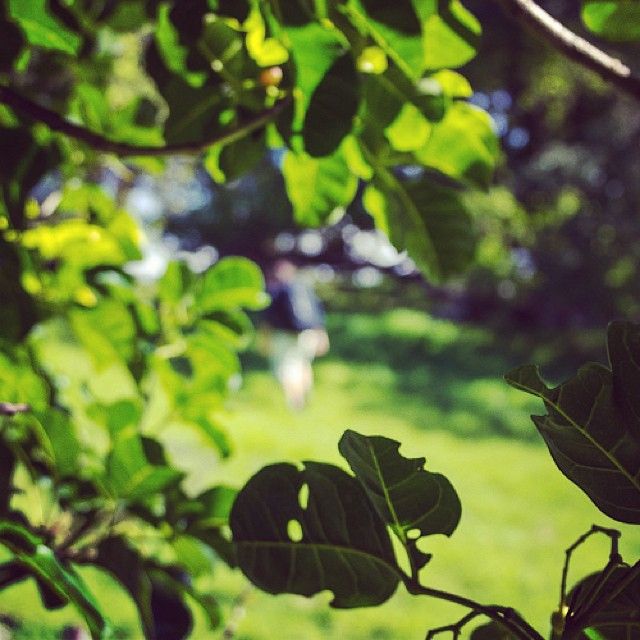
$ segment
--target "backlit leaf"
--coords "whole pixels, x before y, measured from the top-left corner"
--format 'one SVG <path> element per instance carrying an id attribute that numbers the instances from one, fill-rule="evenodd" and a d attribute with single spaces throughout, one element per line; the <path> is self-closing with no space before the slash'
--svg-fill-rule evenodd
<path id="1" fill-rule="evenodd" d="M 587 364 L 580 369 L 575 377 L 552 389 L 543 382 L 536 367 L 524 366 L 511 372 L 505 377 L 511 385 L 543 399 L 548 413 L 543 416 L 532 416 L 533 421 L 545 440 L 556 463 L 562 472 L 585 492 L 602 512 L 616 520 L 632 523 L 640 523 L 640 423 L 637 412 L 637 380 L 640 357 L 640 325 L 624 322 L 614 322 L 608 328 L 608 348 L 611 369 L 598 364 Z"/>
<path id="2" fill-rule="evenodd" d="M 386 601 L 396 589 L 399 579 L 390 539 L 383 523 L 357 480 L 332 465 L 307 462 L 302 472 L 290 464 L 276 464 L 264 468 L 251 478 L 238 495 L 231 512 L 230 523 L 239 566 L 252 582 L 269 593 L 293 593 L 310 596 L 327 589 L 333 592 L 332 607 L 343 608 L 375 605 Z M 308 486 L 308 500 L 303 508 L 299 495 L 304 485 Z"/>
<path id="3" fill-rule="evenodd" d="M 429 556 L 418 550 L 416 541 L 421 537 L 436 534 L 451 535 L 457 526 L 461 513 L 460 501 L 452 485 L 443 475 L 424 470 L 425 458 L 408 459 L 399 454 L 400 442 L 381 436 L 364 436 L 348 429 L 340 440 L 339 451 L 348 462 L 353 472 L 362 485 L 381 518 L 388 524 L 408 551 L 412 565 L 419 569 L 429 560 Z"/>
<path id="4" fill-rule="evenodd" d="M 582 11 L 582 19 L 587 28 L 598 35 L 613 41 L 631 41 L 640 39 L 640 4 L 635 0 L 583 0 Z"/>

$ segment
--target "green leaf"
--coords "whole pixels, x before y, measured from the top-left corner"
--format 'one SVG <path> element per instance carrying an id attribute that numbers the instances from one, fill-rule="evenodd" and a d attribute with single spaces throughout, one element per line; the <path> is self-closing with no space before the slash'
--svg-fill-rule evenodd
<path id="1" fill-rule="evenodd" d="M 111 637 L 111 626 L 100 610 L 92 595 L 80 577 L 72 568 L 62 563 L 40 537 L 32 533 L 24 527 L 15 523 L 0 520 L 0 542 L 13 552 L 18 560 L 36 577 L 40 579 L 53 593 L 74 605 L 84 618 L 94 639 L 105 639 Z"/>
<path id="2" fill-rule="evenodd" d="M 350 0 L 340 8 L 349 18 L 352 23 L 362 35 L 370 37 L 375 43 L 402 71 L 409 78 L 418 79 L 421 75 L 425 65 L 425 59 L 422 38 L 422 27 L 412 3 L 408 0 L 402 0 L 392 3 L 376 0 Z"/>
<path id="3" fill-rule="evenodd" d="M 472 185 L 485 189 L 491 184 L 496 163 L 500 153 L 498 140 L 492 126 L 490 117 L 487 113 L 472 105 L 462 102 L 456 102 L 447 110 L 443 119 L 434 125 L 426 144 L 416 152 L 416 157 L 425 166 L 434 168 L 451 177 L 465 181 Z"/>
<path id="4" fill-rule="evenodd" d="M 293 206 L 296 221 L 305 226 L 318 226 L 326 222 L 334 211 L 345 208 L 355 197 L 358 182 L 356 176 L 351 173 L 343 152 L 339 150 L 330 156 L 318 159 L 303 155 L 297 155 L 290 152 L 285 155 L 282 168 L 288 196 Z"/>
<path id="5" fill-rule="evenodd" d="M 263 274 L 256 264 L 245 258 L 233 256 L 224 258 L 215 264 L 198 279 L 196 287 L 196 302 L 198 310 L 202 314 L 218 311 L 233 311 L 239 308 L 244 308 L 252 310 L 260 310 L 268 304 L 268 297 L 264 290 L 265 286 Z"/>
<path id="6" fill-rule="evenodd" d="M 597 364 L 587 364 L 580 369 L 575 377 L 551 390 L 544 384 L 536 367 L 525 366 L 508 373 L 506 379 L 513 386 L 543 399 L 548 415 L 531 417 L 545 440 L 556 463 L 562 472 L 585 492 L 602 512 L 616 520 L 632 523 L 640 523 L 640 435 L 640 422 L 637 415 L 637 365 L 640 360 L 640 325 L 624 322 L 614 322 L 609 326 L 608 337 L 609 357 L 613 370 Z"/>
<path id="7" fill-rule="evenodd" d="M 476 55 L 481 31 L 480 23 L 463 5 L 459 0 L 413 0 L 423 21 L 423 41 L 425 56 L 425 68 L 432 70 L 460 67 L 468 62 Z"/>
<path id="8" fill-rule="evenodd" d="M 408 459 L 399 454 L 400 442 L 381 436 L 364 436 L 348 429 L 340 440 L 339 451 L 347 461 L 356 477 L 362 484 L 370 500 L 385 523 L 390 526 L 408 552 L 412 567 L 419 570 L 431 558 L 417 549 L 417 540 L 422 537 L 437 534 L 451 535 L 457 526 L 461 513 L 460 501 L 451 483 L 442 475 L 424 470 L 425 458 Z"/>
<path id="9" fill-rule="evenodd" d="M 46 0 L 8 0 L 9 14 L 21 27 L 30 44 L 67 53 L 73 55 L 77 53 L 81 42 L 80 36 L 66 27 L 48 12 Z"/>
<path id="10" fill-rule="evenodd" d="M 568 637 L 591 638 L 596 637 L 606 640 L 625 640 L 638 637 L 640 633 L 640 563 L 632 567 L 620 566 L 609 572 L 606 568 L 603 572 L 593 574 L 580 581 L 573 589 L 569 597 L 569 610 L 567 614 L 564 635 Z"/>
<path id="11" fill-rule="evenodd" d="M 394 592 L 399 581 L 399 570 L 396 565 L 390 539 L 384 525 L 358 481 L 335 466 L 307 461 L 301 471 L 288 464 L 276 464 L 264 468 L 251 478 L 238 495 L 231 511 L 230 523 L 239 566 L 252 582 L 269 593 L 293 593 L 310 596 L 327 589 L 333 592 L 332 607 L 343 608 L 377 605 L 387 600 Z M 308 488 L 308 500 L 301 506 L 300 494 L 305 484 Z"/>
<path id="12" fill-rule="evenodd" d="M 183 474 L 179 471 L 170 467 L 150 464 L 145 455 L 141 439 L 133 429 L 127 427 L 117 438 L 107 460 L 107 470 L 109 483 L 116 496 L 133 502 L 144 499 L 153 494 L 158 493 L 175 484 L 181 480 Z"/>
<path id="13" fill-rule="evenodd" d="M 582 19 L 587 28 L 601 37 L 614 41 L 631 41 L 640 39 L 640 4 L 635 0 L 583 0 L 582 11 Z"/>
<path id="14" fill-rule="evenodd" d="M 494 621 L 489 622 L 479 626 L 474 629 L 470 636 L 470 640 L 516 640 L 517 636 L 513 635 L 509 630 L 499 623 Z"/>
<path id="15" fill-rule="evenodd" d="M 318 122 L 318 116 L 326 112 L 325 103 L 329 109 L 337 104 L 339 96 L 331 95 L 332 90 L 345 90 L 343 84 L 352 73 L 353 62 L 346 59 L 334 69 L 336 62 L 345 56 L 348 46 L 343 34 L 333 27 L 323 26 L 313 21 L 305 25 L 286 27 L 286 33 L 291 45 L 296 77 L 296 97 L 291 130 L 286 137 L 293 148 L 297 151 L 302 151 L 303 145 L 301 140 L 290 136 L 302 132 L 310 105 L 315 100 L 315 112 L 306 128 L 313 145 L 318 143 L 314 129 L 323 124 Z M 339 105 L 335 123 L 339 131 L 349 132 L 351 126 L 351 121 L 355 112 L 352 108 L 354 96 L 352 88 L 346 88 L 348 110 Z M 322 87 L 323 79 L 333 69 L 332 73 Z M 329 129 L 326 124 L 323 128 L 325 132 Z M 316 90 L 320 87 L 320 93 L 316 95 Z"/>
<path id="16" fill-rule="evenodd" d="M 334 152 L 353 127 L 353 120 L 358 110 L 360 97 L 359 80 L 352 54 L 348 52 L 335 60 L 311 95 L 305 116 L 302 131 L 305 149 L 313 157 L 327 156 Z"/>
<path id="17" fill-rule="evenodd" d="M 462 272 L 472 261 L 475 250 L 475 233 L 470 216 L 458 191 L 438 184 L 426 176 L 410 182 L 402 182 L 386 170 L 378 168 L 377 178 L 365 189 L 362 203 L 375 220 L 377 228 L 384 232 L 397 249 L 406 250 L 426 276 L 438 281 Z"/>

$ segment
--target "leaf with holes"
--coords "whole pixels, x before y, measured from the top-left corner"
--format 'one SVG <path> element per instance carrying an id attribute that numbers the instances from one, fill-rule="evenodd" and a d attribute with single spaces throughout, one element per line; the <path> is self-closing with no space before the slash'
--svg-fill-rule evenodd
<path id="1" fill-rule="evenodd" d="M 347 608 L 378 605 L 386 601 L 394 592 L 399 581 L 399 573 L 388 532 L 359 482 L 336 466 L 306 461 L 303 471 L 284 463 L 267 466 L 253 476 L 238 495 L 231 511 L 230 523 L 239 566 L 252 582 L 268 593 L 292 593 L 309 596 L 324 590 L 333 591 L 332 607 Z M 308 489 L 307 500 L 301 494 L 305 485 Z"/>
<path id="2" fill-rule="evenodd" d="M 353 472 L 362 485 L 381 518 L 389 525 L 407 550 L 412 567 L 417 571 L 429 561 L 430 556 L 417 549 L 417 541 L 420 537 L 436 534 L 451 535 L 457 526 L 461 513 L 460 501 L 451 483 L 442 475 L 424 470 L 425 458 L 406 458 L 399 454 L 400 442 L 381 436 L 364 436 L 348 429 L 339 442 L 339 451 L 348 462 Z"/>
<path id="3" fill-rule="evenodd" d="M 541 398 L 545 403 L 548 415 L 532 417 L 560 470 L 583 490 L 603 513 L 621 522 L 640 523 L 640 425 L 638 395 L 638 381 L 640 377 L 640 325 L 624 322 L 613 322 L 608 328 L 608 349 L 611 368 L 596 364 L 587 364 L 580 369 L 575 377 L 553 389 L 548 388 L 541 378 L 538 369 L 533 366 L 522 367 L 507 374 L 506 379 L 513 386 Z"/>
<path id="4" fill-rule="evenodd" d="M 640 563 L 632 567 L 620 566 L 608 572 L 595 573 L 581 580 L 573 589 L 569 599 L 570 605 L 566 620 L 564 637 L 595 638 L 606 640 L 628 640 L 640 637 Z"/>

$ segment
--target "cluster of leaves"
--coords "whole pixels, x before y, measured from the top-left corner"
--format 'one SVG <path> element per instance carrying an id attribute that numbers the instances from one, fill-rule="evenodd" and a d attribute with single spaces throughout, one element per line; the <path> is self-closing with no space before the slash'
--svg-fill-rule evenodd
<path id="1" fill-rule="evenodd" d="M 473 220 L 462 196 L 465 190 L 487 188 L 500 155 L 489 115 L 466 101 L 473 93 L 467 80 L 454 70 L 475 56 L 481 25 L 459 0 L 403 0 L 392 7 L 368 0 L 309 2 L 190 0 L 186 2 L 131 0 L 125 3 L 90 1 L 25 3 L 13 0 L 4 3 L 3 23 L 13 36 L 7 62 L 9 84 L 33 93 L 35 101 L 42 104 L 42 87 L 31 87 L 39 59 L 64 68 L 66 86 L 56 103 L 58 110 L 84 125 L 86 133 L 73 136 L 100 149 L 95 133 L 117 143 L 103 149 L 135 156 L 136 148 L 119 142 L 140 144 L 138 156 L 155 152 L 149 145 L 195 151 L 217 141 L 203 155 L 203 164 L 216 181 L 233 180 L 257 163 L 269 149 L 286 149 L 281 168 L 297 222 L 314 226 L 338 218 L 357 195 L 359 181 L 367 184 L 362 198 L 366 209 L 399 250 L 407 250 L 422 271 L 435 280 L 462 272 L 474 258 L 476 239 Z M 142 45 L 141 66 L 125 87 L 114 83 L 114 50 L 126 33 L 133 33 Z"/>
<path id="2" fill-rule="evenodd" d="M 454 533 L 462 511 L 457 494 L 445 476 L 424 470 L 424 458 L 408 459 L 399 454 L 400 443 L 382 436 L 364 436 L 348 430 L 339 443 L 339 450 L 351 469 L 353 476 L 336 466 L 317 462 L 305 462 L 302 470 L 286 463 L 263 467 L 240 491 L 231 509 L 230 522 L 238 565 L 252 582 L 269 593 L 294 593 L 309 596 L 328 589 L 334 594 L 331 606 L 340 608 L 375 606 L 387 600 L 402 582 L 411 594 L 442 598 L 469 607 L 471 613 L 455 624 L 430 632 L 450 631 L 457 637 L 463 626 L 480 614 L 492 619 L 474 631 L 471 638 L 514 638 L 538 640 L 542 637 L 516 613 L 506 607 L 490 607 L 420 584 L 420 573 L 432 556 L 425 552 L 428 535 Z M 601 511 L 619 521 L 640 524 L 640 419 L 637 391 L 640 380 L 640 325 L 618 322 L 610 324 L 608 342 L 611 368 L 589 363 L 568 381 L 553 390 L 546 387 L 534 366 L 523 367 L 506 375 L 510 384 L 544 399 L 548 415 L 532 417 L 561 471 L 584 491 Z M 613 539 L 609 561 L 602 570 L 582 580 L 568 593 L 566 587 L 567 562 L 563 576 L 561 601 L 552 618 L 554 638 L 598 637 L 602 639 L 635 638 L 640 628 L 640 561 L 629 567 L 617 553 L 618 532 L 595 527 L 571 548 L 569 554 L 592 533 L 605 533 Z M 397 537 L 405 557 L 398 556 L 391 542 L 390 531 Z"/>

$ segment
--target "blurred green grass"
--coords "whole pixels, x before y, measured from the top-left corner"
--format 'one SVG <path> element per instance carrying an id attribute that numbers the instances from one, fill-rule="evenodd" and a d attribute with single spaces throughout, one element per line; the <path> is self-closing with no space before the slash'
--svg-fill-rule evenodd
<path id="1" fill-rule="evenodd" d="M 541 409 L 537 401 L 508 387 L 501 379 L 503 373 L 520 362 L 491 331 L 457 325 L 408 309 L 397 309 L 374 314 L 336 314 L 329 317 L 331 353 L 316 363 L 316 387 L 308 407 L 301 413 L 290 413 L 264 359 L 254 352 L 245 356 L 246 374 L 242 390 L 230 401 L 227 422 L 236 453 L 226 462 L 210 458 L 198 442 L 174 435 L 169 447 L 175 462 L 190 471 L 189 486 L 194 492 L 216 481 L 239 486 L 265 463 L 317 459 L 345 465 L 337 451 L 337 441 L 346 428 L 389 436 L 403 443 L 402 452 L 409 456 L 426 456 L 428 468 L 446 474 L 460 493 L 463 506 L 462 522 L 451 539 L 435 538 L 427 544 L 434 557 L 422 575 L 429 586 L 457 592 L 480 601 L 514 606 L 545 635 L 551 610 L 556 606 L 564 549 L 593 524 L 611 525 L 578 489 L 560 475 L 527 416 Z M 329 609 L 330 593 L 308 599 L 290 596 L 271 597 L 253 590 L 243 601 L 243 615 L 234 638 L 247 640 L 344 638 L 350 640 L 419 640 L 428 628 L 452 622 L 465 612 L 452 605 L 399 592 L 381 608 L 339 612 Z M 0 595 L 0 611 L 20 617 L 25 623 L 15 638 L 53 638 L 52 630 L 76 618 L 70 608 L 50 614 L 39 609 L 34 588 L 24 584 Z M 133 609 L 114 583 L 94 570 L 86 574 L 111 617 L 132 638 L 141 638 Z M 222 567 L 209 581 L 227 613 L 247 587 L 243 577 Z M 572 569 L 575 577 L 603 566 L 607 553 L 606 540 L 594 539 L 578 553 Z M 632 527 L 617 527 L 624 530 L 622 549 L 632 559 L 640 555 L 640 537 Z M 193 639 L 221 638 L 221 630 L 208 632 L 198 616 Z"/>

